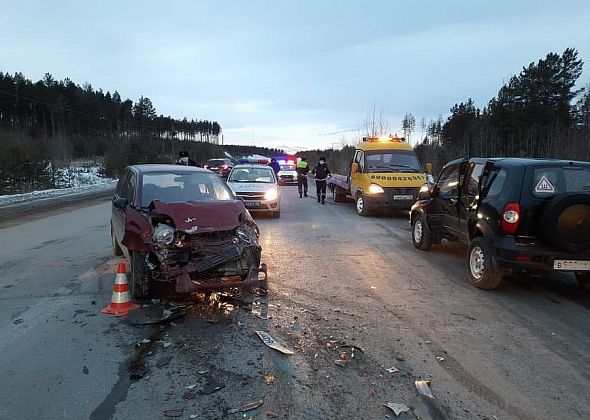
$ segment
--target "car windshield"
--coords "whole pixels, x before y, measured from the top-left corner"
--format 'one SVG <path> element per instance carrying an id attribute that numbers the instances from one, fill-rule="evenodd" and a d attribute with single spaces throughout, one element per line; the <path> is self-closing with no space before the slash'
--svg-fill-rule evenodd
<path id="1" fill-rule="evenodd" d="M 208 160 L 208 166 L 216 166 L 227 165 L 227 161 L 223 159 L 210 159 L 212 160 Z"/>
<path id="2" fill-rule="evenodd" d="M 414 152 L 412 151 L 388 151 L 386 152 L 368 152 L 366 155 L 366 159 L 368 172 L 407 172 L 416 173 L 421 172 L 420 165 Z"/>
<path id="3" fill-rule="evenodd" d="M 555 166 L 539 168 L 535 169 L 533 179 L 532 187 L 536 196 L 542 197 L 553 196 L 557 194 L 580 192 L 590 193 L 590 165 L 574 165 L 569 166 Z"/>
<path id="4" fill-rule="evenodd" d="M 231 191 L 217 175 L 206 172 L 179 172 L 177 173 L 164 172 L 160 173 L 145 173 L 142 178 L 141 199 L 141 207 L 148 207 L 153 200 L 157 200 L 168 203 L 211 201 L 220 201 L 234 200 L 235 198 Z"/>
<path id="5" fill-rule="evenodd" d="M 263 183 L 274 183 L 275 181 L 274 174 L 271 168 L 245 167 L 240 168 L 234 168 L 229 177 L 228 182 L 240 182 Z"/>
<path id="6" fill-rule="evenodd" d="M 281 165 L 280 168 L 283 171 L 295 171 L 295 165 Z"/>

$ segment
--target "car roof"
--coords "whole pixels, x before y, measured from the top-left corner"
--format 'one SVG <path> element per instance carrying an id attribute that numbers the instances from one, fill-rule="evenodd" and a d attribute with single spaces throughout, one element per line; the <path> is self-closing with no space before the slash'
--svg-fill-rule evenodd
<path id="1" fill-rule="evenodd" d="M 131 165 L 128 167 L 138 173 L 142 173 L 169 172 L 210 172 L 207 170 L 199 167 L 182 165 L 168 164 L 141 164 L 139 165 Z"/>

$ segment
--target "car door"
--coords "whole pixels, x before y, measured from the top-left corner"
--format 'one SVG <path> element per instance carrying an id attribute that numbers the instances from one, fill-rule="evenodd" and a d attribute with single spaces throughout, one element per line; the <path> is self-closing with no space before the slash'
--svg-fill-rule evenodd
<path id="1" fill-rule="evenodd" d="M 430 202 L 428 208 L 428 223 L 431 228 L 445 234 L 455 235 L 453 227 L 456 223 L 457 217 L 457 205 L 459 194 L 459 173 L 461 164 L 457 163 L 449 166 L 443 170 L 433 190 L 433 197 Z"/>
<path id="2" fill-rule="evenodd" d="M 467 240 L 469 235 L 468 228 L 468 221 L 474 214 L 476 212 L 479 200 L 479 188 L 480 180 L 485 164 L 482 162 L 472 162 L 467 165 L 465 176 L 465 181 L 461 189 L 461 196 L 457 207 L 458 215 L 458 236 L 461 236 L 463 240 Z"/>
<path id="3" fill-rule="evenodd" d="M 118 182 L 114 198 L 126 198 L 129 204 L 132 204 L 135 196 L 135 190 L 137 183 L 137 175 L 129 169 L 126 169 L 122 174 Z M 126 220 L 126 211 L 112 206 L 112 220 L 114 233 L 119 243 L 121 243 L 124 235 Z"/>
<path id="4" fill-rule="evenodd" d="M 352 196 L 355 197 L 359 189 L 362 189 L 363 185 L 363 179 L 365 176 L 364 171 L 365 165 L 364 156 L 364 152 L 360 150 L 357 150 L 354 158 L 353 162 L 358 164 L 358 171 L 351 171 L 351 183 L 350 187 Z"/>

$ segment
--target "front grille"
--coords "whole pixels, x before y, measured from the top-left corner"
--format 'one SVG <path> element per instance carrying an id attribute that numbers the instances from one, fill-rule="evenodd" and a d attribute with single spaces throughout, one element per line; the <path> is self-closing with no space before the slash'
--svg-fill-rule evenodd
<path id="1" fill-rule="evenodd" d="M 257 193 L 245 192 L 237 192 L 236 195 L 244 199 L 245 200 L 256 200 L 261 201 L 259 200 L 264 200 L 265 193 L 261 193 L 255 192 Z"/>

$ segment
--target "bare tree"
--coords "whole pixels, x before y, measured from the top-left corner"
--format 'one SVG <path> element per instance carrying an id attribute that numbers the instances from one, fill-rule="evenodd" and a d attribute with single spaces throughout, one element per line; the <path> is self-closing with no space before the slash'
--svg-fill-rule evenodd
<path id="1" fill-rule="evenodd" d="M 362 130 L 364 135 L 370 137 L 379 137 L 385 135 L 389 132 L 389 124 L 382 107 L 380 107 L 377 111 L 376 104 L 374 104 L 373 111 L 366 116 L 363 122 L 362 126 Z"/>
<path id="2" fill-rule="evenodd" d="M 404 132 L 404 136 L 408 142 L 411 142 L 411 135 L 414 130 L 415 130 L 416 121 L 414 116 L 410 113 L 406 113 L 402 120 L 402 128 Z"/>

